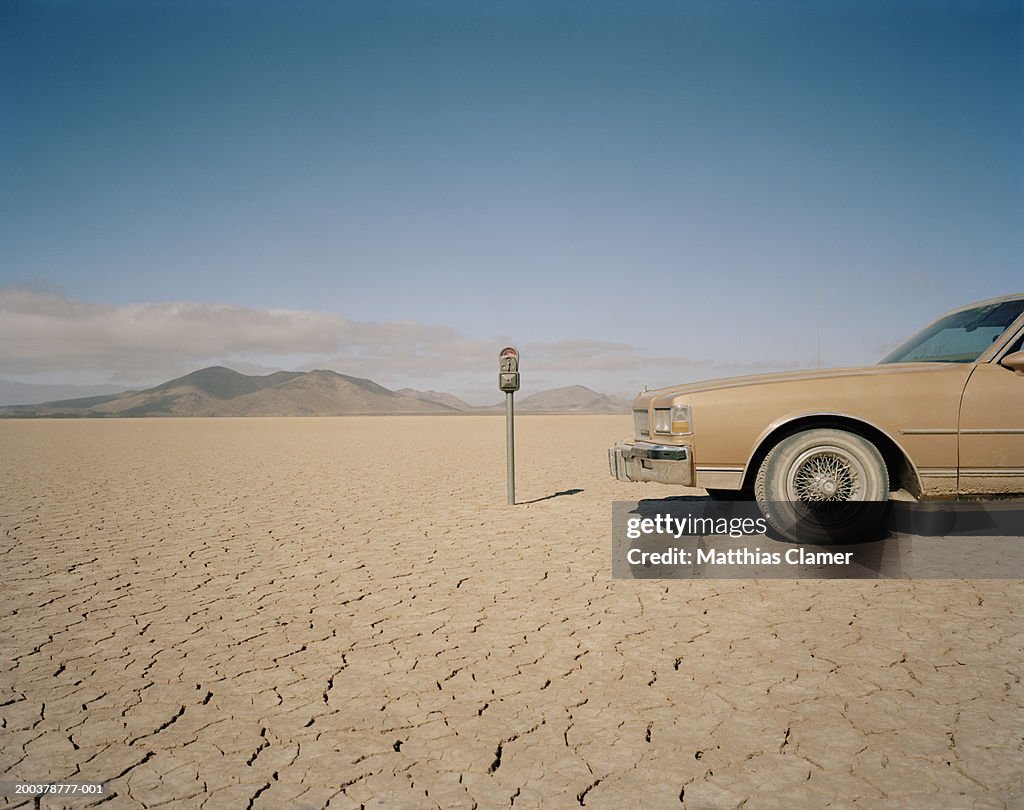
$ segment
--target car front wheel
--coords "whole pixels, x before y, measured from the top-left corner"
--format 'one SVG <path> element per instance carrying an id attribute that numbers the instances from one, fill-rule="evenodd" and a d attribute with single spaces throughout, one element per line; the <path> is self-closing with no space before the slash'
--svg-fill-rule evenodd
<path id="1" fill-rule="evenodd" d="M 796 542 L 813 543 L 847 543 L 874 539 L 886 510 L 890 483 L 885 463 L 876 446 L 863 437 L 843 430 L 822 428 L 803 431 L 787 437 L 774 446 L 763 460 L 755 480 L 755 497 L 762 512 L 771 526 L 783 536 Z"/>

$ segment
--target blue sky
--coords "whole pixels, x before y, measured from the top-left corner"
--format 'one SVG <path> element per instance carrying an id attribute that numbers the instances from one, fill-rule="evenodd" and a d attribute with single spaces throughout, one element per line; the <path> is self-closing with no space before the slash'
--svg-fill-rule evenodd
<path id="1" fill-rule="evenodd" d="M 219 361 L 243 370 L 329 367 L 390 385 L 450 390 L 475 402 L 495 401 L 497 352 L 508 341 L 522 348 L 525 390 L 575 383 L 626 396 L 649 384 L 817 364 L 819 299 L 823 364 L 871 363 L 908 333 L 948 308 L 1024 288 L 1024 11 L 1020 2 L 363 2 L 15 2 L 0 5 L 0 376 L 23 381 L 150 383 Z"/>

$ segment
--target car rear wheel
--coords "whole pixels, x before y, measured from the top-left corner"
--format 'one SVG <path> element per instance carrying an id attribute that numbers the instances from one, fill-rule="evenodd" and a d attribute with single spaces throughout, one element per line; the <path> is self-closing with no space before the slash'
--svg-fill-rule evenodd
<path id="1" fill-rule="evenodd" d="M 889 483 L 885 462 L 875 445 L 859 435 L 838 429 L 813 429 L 794 434 L 780 441 L 764 458 L 755 480 L 755 498 L 769 524 L 783 536 L 796 542 L 815 543 L 837 543 L 874 540 L 887 506 Z"/>

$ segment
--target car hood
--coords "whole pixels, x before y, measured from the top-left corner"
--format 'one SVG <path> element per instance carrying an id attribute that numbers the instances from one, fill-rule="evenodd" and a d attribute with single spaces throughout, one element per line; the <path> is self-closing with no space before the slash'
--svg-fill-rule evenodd
<path id="1" fill-rule="evenodd" d="M 668 395 L 690 394 L 712 390 L 780 383 L 849 377 L 885 376 L 936 372 L 953 366 L 962 368 L 963 364 L 953 363 L 925 362 L 921 363 L 899 363 L 825 369 L 813 369 L 776 373 L 704 380 L 686 384 L 670 386 L 644 392 L 639 397 L 652 399 Z"/>

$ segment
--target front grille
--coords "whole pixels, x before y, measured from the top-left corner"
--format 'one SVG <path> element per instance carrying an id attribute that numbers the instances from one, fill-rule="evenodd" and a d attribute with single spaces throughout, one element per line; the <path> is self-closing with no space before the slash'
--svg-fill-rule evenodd
<path id="1" fill-rule="evenodd" d="M 633 410 L 634 422 L 634 431 L 636 437 L 646 436 L 650 436 L 649 425 L 649 413 L 647 409 L 638 410 Z"/>

